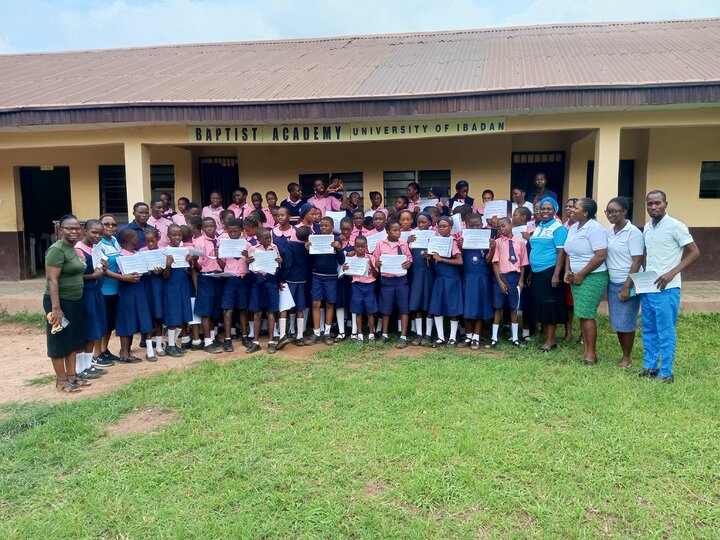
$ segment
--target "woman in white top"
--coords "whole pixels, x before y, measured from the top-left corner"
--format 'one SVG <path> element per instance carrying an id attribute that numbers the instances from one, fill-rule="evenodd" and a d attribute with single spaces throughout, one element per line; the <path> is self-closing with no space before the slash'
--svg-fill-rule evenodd
<path id="1" fill-rule="evenodd" d="M 564 281 L 572 286 L 575 314 L 580 320 L 584 349 L 583 364 L 595 364 L 597 360 L 596 349 L 597 327 L 596 322 L 598 306 L 608 287 L 608 275 L 605 260 L 607 256 L 607 237 L 605 229 L 596 221 L 597 205 L 593 199 L 583 198 L 576 203 L 572 218 L 575 222 L 568 231 L 568 237 L 565 243 L 565 251 L 568 256 L 565 262 L 565 274 Z"/>
<path id="2" fill-rule="evenodd" d="M 608 246 L 607 264 L 609 276 L 608 295 L 608 303 L 611 327 L 617 333 L 623 356 L 618 362 L 619 367 L 627 368 L 631 366 L 631 355 L 634 343 L 641 297 L 636 295 L 630 296 L 632 284 L 629 274 L 640 271 L 644 249 L 643 233 L 626 218 L 629 208 L 628 201 L 622 197 L 615 197 L 608 202 L 605 213 L 611 225 L 607 230 Z"/>

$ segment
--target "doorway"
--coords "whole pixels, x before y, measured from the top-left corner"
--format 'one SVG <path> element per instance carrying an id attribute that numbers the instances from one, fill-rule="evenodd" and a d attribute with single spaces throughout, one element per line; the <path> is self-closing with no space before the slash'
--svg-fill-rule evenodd
<path id="1" fill-rule="evenodd" d="M 511 190 L 515 187 L 523 187 L 528 195 L 535 191 L 534 178 L 537 173 L 544 172 L 547 179 L 546 189 L 555 192 L 561 200 L 563 196 L 565 169 L 565 151 L 546 151 L 542 152 L 512 152 L 511 185 L 507 193 L 502 195 L 496 194 L 495 199 L 511 199 Z"/>
<path id="2" fill-rule="evenodd" d="M 26 267 L 31 277 L 44 270 L 44 258 L 47 248 L 56 240 L 53 221 L 72 211 L 70 176 L 69 167 L 19 167 L 21 187 L 24 226 Z"/>
<path id="3" fill-rule="evenodd" d="M 217 190 L 222 196 L 222 206 L 225 208 L 232 203 L 232 194 L 239 186 L 238 163 L 237 158 L 231 157 L 201 157 L 199 160 L 199 168 L 201 183 L 201 194 L 202 206 L 210 205 L 210 193 Z"/>

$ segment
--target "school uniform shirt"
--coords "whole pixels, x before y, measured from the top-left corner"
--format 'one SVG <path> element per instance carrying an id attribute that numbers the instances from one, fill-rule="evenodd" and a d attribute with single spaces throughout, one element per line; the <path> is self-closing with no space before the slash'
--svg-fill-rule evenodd
<path id="1" fill-rule="evenodd" d="M 386 208 L 382 207 L 379 207 L 375 209 L 371 208 L 364 213 L 365 217 L 373 217 L 374 214 L 378 211 L 380 211 L 384 213 L 386 218 L 388 217 L 389 213 L 389 212 Z"/>
<path id="2" fill-rule="evenodd" d="M 407 243 L 401 240 L 399 240 L 392 245 L 386 238 L 378 242 L 372 255 L 379 261 L 382 254 L 400 255 L 399 254 L 405 255 L 408 261 L 412 262 L 413 258 L 409 247 Z M 382 272 L 382 265 L 380 268 L 381 272 L 381 276 L 388 277 L 400 277 L 400 275 L 398 274 Z M 400 252 L 398 252 L 398 247 L 400 248 Z M 455 246 L 457 248 L 456 243 Z"/>
<path id="3" fill-rule="evenodd" d="M 275 227 L 275 219 L 270 208 L 265 207 L 261 209 L 266 218 L 265 227 L 271 228 Z"/>
<path id="4" fill-rule="evenodd" d="M 176 213 L 172 218 L 172 222 L 177 225 L 180 226 L 187 226 L 187 223 L 185 215 L 181 213 Z"/>
<path id="5" fill-rule="evenodd" d="M 233 211 L 235 217 L 239 219 L 243 219 L 253 210 L 250 205 L 246 201 L 246 203 L 242 205 L 238 205 L 234 203 L 230 204 L 227 209 Z"/>
<path id="6" fill-rule="evenodd" d="M 419 211 L 423 210 L 419 206 L 418 202 L 420 199 L 419 195 L 416 200 L 409 200 L 407 210 L 414 212 L 417 210 Z"/>
<path id="7" fill-rule="evenodd" d="M 523 267 L 529 264 L 526 246 L 523 240 L 515 238 L 510 238 L 501 236 L 495 239 L 495 251 L 492 260 L 493 263 L 498 262 L 500 274 L 504 274 L 512 272 L 520 272 Z M 512 243 L 515 255 L 515 261 L 511 261 L 509 244 Z"/>
<path id="8" fill-rule="evenodd" d="M 607 234 L 604 228 L 594 219 L 589 219 L 581 228 L 578 223 L 574 223 L 569 230 L 567 238 L 564 244 L 564 249 L 570 260 L 570 268 L 572 272 L 579 272 L 587 265 L 598 249 L 607 249 L 608 243 Z M 604 260 L 592 273 L 607 271 L 607 267 Z"/>
<path id="9" fill-rule="evenodd" d="M 290 223 L 294 225 L 298 224 L 300 220 L 300 215 L 299 215 L 301 207 L 306 203 L 305 199 L 301 198 L 297 201 L 294 201 L 289 197 L 280 203 L 280 207 L 283 207 L 288 209 L 290 216 Z"/>
<path id="10" fill-rule="evenodd" d="M 684 247 L 694 241 L 686 225 L 678 220 L 666 214 L 657 225 L 653 225 L 652 219 L 645 225 L 643 233 L 647 255 L 645 271 L 653 271 L 660 275 L 667 273 L 680 263 L 684 251 Z M 681 274 L 679 273 L 667 284 L 666 288 L 681 288 Z"/>
<path id="11" fill-rule="evenodd" d="M 312 204 L 321 211 L 322 215 L 325 216 L 326 212 L 331 211 L 337 211 L 341 210 L 341 201 L 334 197 L 329 195 L 321 197 L 316 196 L 310 197 L 307 202 Z"/>
<path id="12" fill-rule="evenodd" d="M 238 258 L 230 257 L 228 258 L 224 258 L 225 264 L 224 272 L 231 273 L 236 276 L 243 277 L 249 273 L 248 264 L 246 258 L 242 257 Z M 219 239 L 220 245 L 223 239 Z"/>
<path id="13" fill-rule="evenodd" d="M 193 244 L 195 248 L 203 252 L 204 256 L 198 258 L 198 265 L 199 263 L 201 273 L 220 272 L 221 269 L 217 260 L 214 256 L 214 252 L 216 248 L 218 241 L 216 238 L 209 238 L 204 234 L 194 240 Z"/>
<path id="14" fill-rule="evenodd" d="M 298 241 L 295 227 L 291 226 L 286 230 L 284 231 L 280 229 L 280 226 L 275 226 L 272 230 L 272 234 L 277 237 L 282 237 L 286 239 L 286 241 L 293 241 L 297 242 Z"/>
<path id="15" fill-rule="evenodd" d="M 376 232 L 376 231 L 365 229 L 364 227 L 360 229 L 353 228 L 352 232 L 351 232 L 349 240 L 352 245 L 354 245 L 356 238 L 361 235 L 365 237 L 369 236 L 372 232 Z"/>
<path id="16" fill-rule="evenodd" d="M 168 235 L 167 234 L 168 228 L 172 223 L 170 220 L 164 217 L 157 219 L 151 216 L 148 220 L 147 224 L 152 227 L 158 230 L 159 234 L 159 239 L 158 246 L 162 248 L 169 245 Z"/>
<path id="17" fill-rule="evenodd" d="M 210 217 L 213 218 L 216 223 L 217 228 L 218 232 L 223 230 L 223 226 L 222 222 L 220 218 L 220 213 L 225 209 L 221 206 L 214 208 L 209 205 L 202 209 L 201 214 L 202 218 Z"/>
<path id="18" fill-rule="evenodd" d="M 144 228 L 140 227 L 135 220 L 134 220 L 129 223 L 119 228 L 116 234 L 117 236 L 122 231 L 126 229 L 131 229 L 135 231 L 138 239 L 137 247 L 140 248 L 145 246 L 144 235 Z"/>
<path id="19" fill-rule="evenodd" d="M 532 215 L 534 211 L 534 206 L 532 202 L 527 201 L 521 206 L 523 206 L 529 210 L 531 214 Z M 518 208 L 518 204 L 514 202 L 512 203 L 511 212 L 513 213 Z"/>
<path id="20" fill-rule="evenodd" d="M 369 267 L 376 264 L 376 258 L 372 255 L 367 253 L 363 258 L 368 259 L 368 270 L 367 275 L 363 276 L 352 276 L 352 283 L 372 283 L 376 281 L 375 277 Z M 361 258 L 357 254 L 354 258 Z"/>
<path id="21" fill-rule="evenodd" d="M 616 234 L 612 224 L 607 230 L 608 249 L 606 263 L 608 269 L 610 282 L 617 284 L 622 284 L 627 280 L 632 263 L 632 256 L 643 256 L 645 246 L 642 232 L 628 220 L 623 229 Z"/>
<path id="22" fill-rule="evenodd" d="M 447 208 L 449 216 L 451 215 L 455 204 L 457 202 L 463 205 L 467 205 L 471 207 L 473 212 L 478 212 L 478 208 L 476 207 L 474 199 L 472 197 L 468 197 L 464 199 L 457 197 L 451 197 L 444 206 Z"/>
<path id="23" fill-rule="evenodd" d="M 271 244 L 269 246 L 265 247 L 259 244 L 253 245 L 247 247 L 248 255 L 250 258 L 254 253 L 258 251 L 274 251 L 278 256 L 279 254 L 278 250 L 275 245 Z M 258 272 L 262 275 L 267 275 L 267 272 Z M 279 268 L 275 270 L 277 274 Z"/>

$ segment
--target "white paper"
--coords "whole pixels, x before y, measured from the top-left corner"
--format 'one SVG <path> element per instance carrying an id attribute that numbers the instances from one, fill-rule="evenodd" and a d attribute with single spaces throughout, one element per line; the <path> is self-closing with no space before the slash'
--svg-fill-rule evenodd
<path id="1" fill-rule="evenodd" d="M 310 255 L 329 254 L 334 254 L 335 250 L 331 245 L 334 240 L 334 235 L 323 235 L 310 235 L 309 238 L 310 246 L 309 253 Z"/>
<path id="2" fill-rule="evenodd" d="M 276 259 L 278 255 L 274 250 L 267 251 L 261 250 L 257 250 L 253 252 L 252 256 L 255 260 L 249 266 L 249 271 L 256 273 L 261 273 L 274 274 L 278 266 Z"/>
<path id="3" fill-rule="evenodd" d="M 425 208 L 429 206 L 434 207 L 440 202 L 439 199 L 422 199 L 422 198 L 417 201 L 418 206 L 421 211 L 425 209 Z"/>
<path id="4" fill-rule="evenodd" d="M 204 257 L 205 255 L 203 251 L 193 247 L 189 247 L 191 248 L 187 248 L 189 253 L 193 256 L 196 257 Z"/>
<path id="5" fill-rule="evenodd" d="M 407 275 L 407 270 L 401 267 L 407 260 L 406 255 L 381 254 L 380 259 L 381 263 L 380 270 L 383 273 L 387 273 L 399 275 Z"/>
<path id="6" fill-rule="evenodd" d="M 415 236 L 416 240 L 410 245 L 411 249 L 427 249 L 429 243 L 431 238 L 433 238 L 437 235 L 436 231 L 430 230 L 415 230 L 410 233 Z"/>
<path id="7" fill-rule="evenodd" d="M 365 257 L 346 257 L 345 262 L 348 266 L 348 270 L 344 270 L 344 274 L 350 276 L 361 276 L 363 277 L 368 275 L 368 259 Z"/>
<path id="8" fill-rule="evenodd" d="M 247 240 L 241 239 L 222 238 L 224 239 L 220 239 L 218 258 L 240 258 L 245 256 L 241 253 L 247 249 Z"/>
<path id="9" fill-rule="evenodd" d="M 387 235 L 386 231 L 381 233 L 376 234 L 367 237 L 367 249 L 368 253 L 373 253 L 378 243 L 382 240 L 387 239 Z"/>
<path id="10" fill-rule="evenodd" d="M 279 312 L 287 311 L 295 306 L 295 302 L 289 287 L 285 283 L 285 287 L 279 291 Z"/>
<path id="11" fill-rule="evenodd" d="M 463 202 L 458 201 L 454 201 L 452 206 L 451 211 L 460 206 L 462 206 L 466 204 Z"/>
<path id="12" fill-rule="evenodd" d="M 451 234 L 456 234 L 462 231 L 463 230 L 463 226 L 462 215 L 458 213 L 459 214 L 453 214 L 452 217 L 453 226 L 451 230 Z"/>
<path id="13" fill-rule="evenodd" d="M 655 283 L 659 276 L 655 271 L 647 271 L 645 272 L 641 272 L 629 274 L 629 276 L 633 282 L 633 287 L 636 294 L 659 293 L 660 291 Z"/>
<path id="14" fill-rule="evenodd" d="M 492 230 L 486 229 L 465 229 L 462 231 L 463 243 L 462 249 L 489 249 L 489 242 Z"/>
<path id="15" fill-rule="evenodd" d="M 503 217 L 507 217 L 507 208 L 508 200 L 493 200 L 485 203 L 484 208 L 484 216 L 487 220 L 497 215 L 498 218 Z"/>
<path id="16" fill-rule="evenodd" d="M 340 232 L 340 222 L 343 218 L 347 216 L 346 211 L 326 211 L 324 217 L 328 217 L 333 219 L 334 227 L 334 232 L 339 235 Z"/>
<path id="17" fill-rule="evenodd" d="M 414 234 L 414 231 L 410 230 L 412 231 L 401 231 L 400 239 L 406 242 L 408 242 L 409 235 L 410 236 Z"/>
<path id="18" fill-rule="evenodd" d="M 528 227 L 527 225 L 523 225 L 521 226 L 513 227 L 512 232 L 514 237 L 526 242 L 522 235 L 523 232 L 527 232 Z"/>
<path id="19" fill-rule="evenodd" d="M 102 245 L 99 243 L 93 246 L 92 251 L 92 263 L 94 269 L 102 267 L 101 262 L 103 260 L 108 260 L 102 250 Z"/>
<path id="20" fill-rule="evenodd" d="M 452 248 L 452 244 L 453 238 L 449 237 L 436 236 L 430 239 L 427 249 L 428 253 L 436 253 L 442 257 L 446 257 L 447 258 L 451 257 Z"/>
<path id="21" fill-rule="evenodd" d="M 171 255 L 173 257 L 173 261 L 170 268 L 189 268 L 189 263 L 186 259 L 188 252 L 188 248 L 180 247 L 167 247 L 165 251 L 167 255 Z"/>
<path id="22" fill-rule="evenodd" d="M 154 270 L 157 268 L 165 268 L 167 263 L 167 257 L 166 253 L 162 250 L 158 249 L 159 250 L 148 250 L 139 252 L 145 258 L 147 267 L 150 270 Z"/>
<path id="23" fill-rule="evenodd" d="M 148 272 L 148 268 L 145 257 L 139 253 L 134 255 L 124 256 L 119 256 L 116 260 L 120 269 L 123 274 L 130 274 L 135 273 L 144 274 Z"/>
<path id="24" fill-rule="evenodd" d="M 211 273 L 203 274 L 208 277 L 215 278 L 219 278 L 236 277 L 234 276 L 236 275 L 231 272 L 220 272 L 216 273 Z"/>

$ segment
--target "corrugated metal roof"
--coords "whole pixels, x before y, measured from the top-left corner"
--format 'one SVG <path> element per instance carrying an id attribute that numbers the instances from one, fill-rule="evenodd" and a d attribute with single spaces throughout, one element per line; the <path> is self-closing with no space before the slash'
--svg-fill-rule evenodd
<path id="1" fill-rule="evenodd" d="M 218 104 L 281 103 L 310 101 L 383 99 L 581 88 L 615 88 L 709 84 L 720 82 L 720 18 L 681 21 L 579 24 L 462 31 L 257 42 L 225 43 L 0 56 L 0 111 L 42 108 L 73 108 L 145 104 Z"/>

